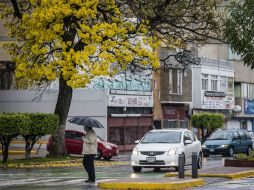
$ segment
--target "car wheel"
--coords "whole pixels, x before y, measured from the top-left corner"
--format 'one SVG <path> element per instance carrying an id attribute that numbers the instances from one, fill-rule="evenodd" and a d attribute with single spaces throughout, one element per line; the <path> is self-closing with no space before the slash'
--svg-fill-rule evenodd
<path id="1" fill-rule="evenodd" d="M 143 167 L 133 166 L 133 171 L 136 173 L 141 172 L 142 168 Z"/>
<path id="2" fill-rule="evenodd" d="M 251 154 L 252 148 L 249 146 L 247 150 L 246 155 L 249 156 Z"/>
<path id="3" fill-rule="evenodd" d="M 109 161 L 112 157 L 113 156 L 103 156 L 104 160 Z"/>
<path id="4" fill-rule="evenodd" d="M 154 172 L 160 172 L 160 170 L 161 172 L 160 167 L 155 167 L 154 170 Z"/>
<path id="5" fill-rule="evenodd" d="M 207 154 L 203 154 L 204 157 L 209 157 L 211 155 Z"/>
<path id="6" fill-rule="evenodd" d="M 201 152 L 199 153 L 198 162 L 198 169 L 201 169 L 203 165 L 202 166 L 203 162 L 203 157 Z"/>
<path id="7" fill-rule="evenodd" d="M 96 160 L 100 160 L 102 156 L 102 153 L 100 149 L 97 149 L 97 153 L 95 157 Z"/>
<path id="8" fill-rule="evenodd" d="M 233 147 L 230 147 L 229 150 L 228 155 L 229 157 L 233 157 L 234 155 L 234 151 Z"/>

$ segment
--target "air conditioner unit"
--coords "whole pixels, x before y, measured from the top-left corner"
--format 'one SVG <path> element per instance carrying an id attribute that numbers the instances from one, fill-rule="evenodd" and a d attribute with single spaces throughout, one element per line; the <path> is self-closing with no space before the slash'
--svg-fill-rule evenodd
<path id="1" fill-rule="evenodd" d="M 235 105 L 233 109 L 234 112 L 241 112 L 242 108 L 241 110 L 241 106 L 237 105 Z"/>

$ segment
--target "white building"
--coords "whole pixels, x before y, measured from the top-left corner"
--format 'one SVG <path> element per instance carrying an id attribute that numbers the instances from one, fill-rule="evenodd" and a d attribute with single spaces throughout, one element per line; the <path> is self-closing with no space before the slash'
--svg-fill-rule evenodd
<path id="1" fill-rule="evenodd" d="M 231 113 L 235 106 L 234 101 L 234 74 L 235 70 L 234 66 L 232 62 L 219 60 L 205 59 L 201 59 L 201 64 L 199 65 L 193 66 L 192 84 L 193 88 L 192 94 L 193 100 L 193 114 L 200 112 L 210 112 L 223 113 L 227 121 L 225 125 L 226 129 L 229 120 L 231 119 Z"/>

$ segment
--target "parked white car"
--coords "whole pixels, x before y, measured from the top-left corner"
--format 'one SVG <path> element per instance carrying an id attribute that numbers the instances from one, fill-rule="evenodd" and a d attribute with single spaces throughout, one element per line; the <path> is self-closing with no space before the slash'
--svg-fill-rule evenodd
<path id="1" fill-rule="evenodd" d="M 198 153 L 198 167 L 201 168 L 202 166 L 202 150 L 200 142 L 190 130 L 184 129 L 162 129 L 160 130 L 152 130 L 147 133 L 142 139 L 135 142 L 135 143 L 139 143 L 134 147 L 131 157 L 131 164 L 133 168 L 134 172 L 141 172 L 142 168 L 154 168 L 155 171 L 163 167 L 174 167 L 178 171 L 178 158 L 179 154 L 184 154 L 185 160 L 185 165 L 190 165 L 192 161 L 192 152 Z"/>

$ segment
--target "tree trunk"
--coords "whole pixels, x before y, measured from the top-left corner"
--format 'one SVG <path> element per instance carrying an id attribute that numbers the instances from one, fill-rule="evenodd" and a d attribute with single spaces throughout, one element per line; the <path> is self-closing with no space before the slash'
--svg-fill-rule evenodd
<path id="1" fill-rule="evenodd" d="M 62 76 L 60 76 L 59 81 L 59 92 L 56 106 L 55 110 L 55 114 L 59 116 L 59 122 L 58 127 L 55 133 L 53 134 L 52 135 L 52 147 L 50 151 L 50 155 L 53 156 L 58 157 L 64 155 L 66 155 L 65 142 L 65 130 L 66 122 L 69 110 L 71 104 L 72 96 L 73 91 L 71 87 L 67 86 L 67 82 L 64 80 Z"/>
<path id="2" fill-rule="evenodd" d="M 26 143 L 25 148 L 25 159 L 30 159 L 31 155 L 31 152 L 35 144 L 39 139 L 41 136 L 25 135 L 27 136 L 23 136 L 25 140 Z"/>
<path id="3" fill-rule="evenodd" d="M 206 141 L 205 140 L 204 128 L 201 128 L 201 132 L 202 142 Z"/>
<path id="4" fill-rule="evenodd" d="M 1 143 L 3 147 L 2 148 L 3 153 L 2 151 L 3 154 L 3 163 L 6 164 L 8 160 L 8 152 L 10 141 L 11 143 L 11 138 L 9 139 L 10 138 L 5 138 L 1 140 Z"/>
<path id="5" fill-rule="evenodd" d="M 27 149 L 26 150 L 25 155 L 25 159 L 30 159 L 31 155 L 30 157 L 31 153 L 31 149 L 29 148 Z"/>

